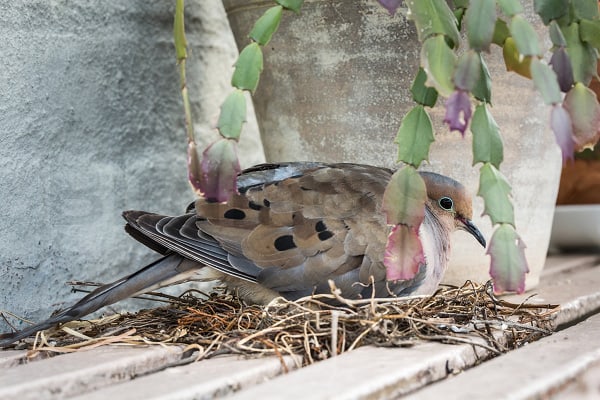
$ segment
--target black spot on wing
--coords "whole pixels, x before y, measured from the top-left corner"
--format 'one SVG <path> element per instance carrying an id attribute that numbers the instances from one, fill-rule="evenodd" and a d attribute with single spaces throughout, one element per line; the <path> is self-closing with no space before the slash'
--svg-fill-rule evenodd
<path id="1" fill-rule="evenodd" d="M 228 210 L 224 213 L 224 218 L 231 219 L 240 220 L 245 219 L 246 215 L 243 210 L 233 208 Z"/>
<path id="2" fill-rule="evenodd" d="M 320 221 L 317 222 L 315 226 L 315 230 L 318 232 L 322 232 L 326 230 L 327 230 L 327 228 L 324 222 L 320 220 Z"/>
<path id="3" fill-rule="evenodd" d="M 262 209 L 262 206 L 252 201 L 249 201 L 248 205 L 249 207 L 250 208 L 254 210 L 259 211 Z"/>
<path id="4" fill-rule="evenodd" d="M 296 247 L 296 245 L 293 239 L 293 235 L 285 235 L 278 237 L 274 242 L 274 244 L 275 248 L 279 251 L 284 251 L 292 249 Z"/>
<path id="5" fill-rule="evenodd" d="M 330 231 L 324 230 L 326 231 L 319 232 L 318 234 L 318 238 L 322 241 L 324 241 L 332 237 L 333 237 L 333 233 Z"/>

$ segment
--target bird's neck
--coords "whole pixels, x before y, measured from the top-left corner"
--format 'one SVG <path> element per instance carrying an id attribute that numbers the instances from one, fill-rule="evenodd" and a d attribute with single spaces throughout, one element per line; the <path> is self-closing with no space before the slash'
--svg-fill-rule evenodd
<path id="1" fill-rule="evenodd" d="M 416 294 L 432 294 L 436 290 L 444 275 L 447 268 L 450 254 L 450 237 L 451 231 L 450 227 L 445 226 L 441 220 L 426 206 L 425 219 L 421 225 L 419 233 L 426 260 L 426 271 L 423 285 L 419 288 Z"/>

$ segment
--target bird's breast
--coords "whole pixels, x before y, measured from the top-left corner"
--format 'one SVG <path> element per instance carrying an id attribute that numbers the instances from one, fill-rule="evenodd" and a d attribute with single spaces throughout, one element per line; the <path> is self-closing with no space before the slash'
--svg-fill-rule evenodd
<path id="1" fill-rule="evenodd" d="M 423 249 L 426 263 L 425 268 L 425 275 L 421 285 L 413 294 L 418 295 L 424 295 L 433 294 L 437 289 L 444 275 L 448 265 L 449 253 L 449 238 L 441 234 L 439 229 L 435 229 L 435 226 L 426 222 L 427 220 L 420 226 L 419 235 Z"/>

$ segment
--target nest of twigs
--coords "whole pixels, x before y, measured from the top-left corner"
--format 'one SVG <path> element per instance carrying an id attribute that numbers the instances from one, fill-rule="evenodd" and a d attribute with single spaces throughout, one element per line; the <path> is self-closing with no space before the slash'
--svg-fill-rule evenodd
<path id="1" fill-rule="evenodd" d="M 331 295 L 320 295 L 293 301 L 277 299 L 267 306 L 248 306 L 233 294 L 222 289 L 208 295 L 193 291 L 176 298 L 169 298 L 168 306 L 144 310 L 134 314 L 118 314 L 96 320 L 71 322 L 59 328 L 38 334 L 33 345 L 34 350 L 48 350 L 56 352 L 69 352 L 111 343 L 148 344 L 186 344 L 197 350 L 196 359 L 208 358 L 221 354 L 236 354 L 301 355 L 305 365 L 366 345 L 385 346 L 410 346 L 423 341 L 434 341 L 452 344 L 469 344 L 485 348 L 492 356 L 521 346 L 551 333 L 553 316 L 559 306 L 510 303 L 495 296 L 490 283 L 477 285 L 467 282 L 463 287 L 442 287 L 434 295 L 391 299 L 348 300 L 341 298 L 334 287 Z"/>

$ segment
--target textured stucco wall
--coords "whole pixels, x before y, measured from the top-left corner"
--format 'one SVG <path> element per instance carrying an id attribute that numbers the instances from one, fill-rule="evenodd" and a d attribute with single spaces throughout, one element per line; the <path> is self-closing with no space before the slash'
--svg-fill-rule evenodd
<path id="1" fill-rule="evenodd" d="M 33 0 L 0 3 L 0 58 L 1 62 L 0 101 L 0 311 L 9 311 L 35 321 L 45 318 L 52 310 L 69 304 L 83 295 L 71 293 L 65 282 L 72 279 L 105 282 L 131 271 L 153 259 L 152 253 L 124 234 L 120 212 L 126 209 L 145 209 L 165 213 L 179 213 L 194 197 L 186 182 L 185 151 L 182 110 L 172 38 L 172 18 L 175 1 L 94 1 Z M 196 129 L 202 145 L 216 138 L 214 127 L 222 99 L 227 95 L 232 67 L 237 53 L 220 0 L 187 1 L 187 31 L 191 50 L 188 73 Z M 241 148 L 243 167 L 264 160 L 255 122 L 252 118 L 247 125 Z M 0 320 L 0 332 L 8 327 Z"/>

